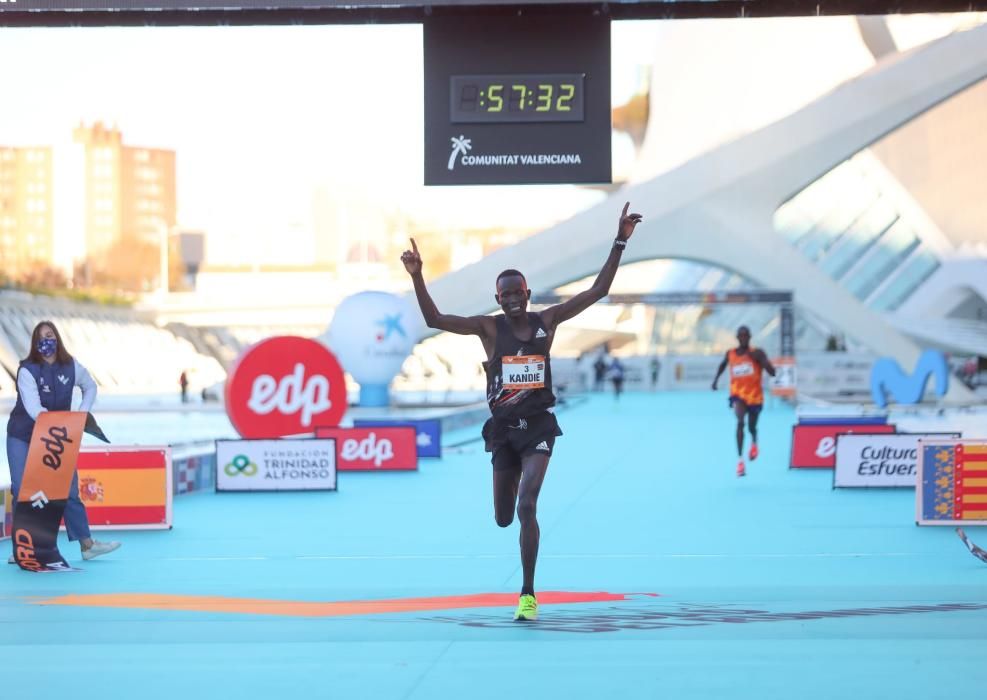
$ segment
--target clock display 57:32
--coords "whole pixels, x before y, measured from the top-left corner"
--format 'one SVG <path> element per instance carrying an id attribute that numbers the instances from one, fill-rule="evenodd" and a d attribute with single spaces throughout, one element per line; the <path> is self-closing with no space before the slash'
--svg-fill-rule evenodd
<path id="1" fill-rule="evenodd" d="M 450 81 L 450 120 L 454 123 L 530 122 L 580 122 L 584 120 L 583 74 L 525 74 L 521 75 L 452 75 Z"/>

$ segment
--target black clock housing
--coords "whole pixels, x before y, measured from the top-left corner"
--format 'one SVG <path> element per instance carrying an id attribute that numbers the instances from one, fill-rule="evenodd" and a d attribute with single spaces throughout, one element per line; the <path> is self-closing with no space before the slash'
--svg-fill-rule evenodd
<path id="1" fill-rule="evenodd" d="M 425 81 L 424 110 L 424 179 L 426 185 L 475 184 L 611 183 L 610 19 L 604 14 L 587 12 L 447 15 L 426 18 L 423 26 Z"/>

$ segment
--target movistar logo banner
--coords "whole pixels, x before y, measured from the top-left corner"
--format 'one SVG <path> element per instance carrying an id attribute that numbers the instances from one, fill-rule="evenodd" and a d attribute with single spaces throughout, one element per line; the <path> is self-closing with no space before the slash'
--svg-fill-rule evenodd
<path id="1" fill-rule="evenodd" d="M 896 361 L 890 358 L 880 358 L 873 366 L 871 374 L 871 392 L 873 401 L 881 408 L 888 406 L 887 393 L 891 394 L 896 402 L 902 404 L 915 404 L 920 402 L 930 377 L 935 379 L 935 394 L 939 397 L 944 396 L 948 390 L 949 368 L 944 354 L 938 351 L 927 350 L 920 356 L 914 372 L 909 375 L 904 373 Z"/>

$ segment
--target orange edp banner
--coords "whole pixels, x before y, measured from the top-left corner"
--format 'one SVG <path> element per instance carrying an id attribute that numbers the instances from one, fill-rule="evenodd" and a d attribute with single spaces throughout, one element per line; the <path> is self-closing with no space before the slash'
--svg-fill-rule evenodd
<path id="1" fill-rule="evenodd" d="M 63 571 L 72 569 L 57 549 L 57 535 L 75 471 L 83 432 L 88 414 L 83 412 L 47 411 L 39 414 L 34 427 L 26 460 L 24 475 L 14 509 L 13 526 L 13 547 L 15 560 L 21 569 L 37 572 L 48 571 Z"/>
<path id="2" fill-rule="evenodd" d="M 50 500 L 67 500 L 87 416 L 86 412 L 69 412 L 47 411 L 39 414 L 33 431 L 18 499 L 19 502 L 32 502 L 38 496 L 43 496 Z"/>

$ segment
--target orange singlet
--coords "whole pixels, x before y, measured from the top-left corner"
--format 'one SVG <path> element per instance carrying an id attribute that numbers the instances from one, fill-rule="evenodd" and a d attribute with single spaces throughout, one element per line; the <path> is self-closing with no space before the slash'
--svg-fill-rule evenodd
<path id="1" fill-rule="evenodd" d="M 739 355 L 735 349 L 731 349 L 728 353 L 728 362 L 730 381 L 730 396 L 738 398 L 749 406 L 763 404 L 762 373 L 762 366 L 752 358 L 755 347 L 749 346 L 745 354 Z"/>

